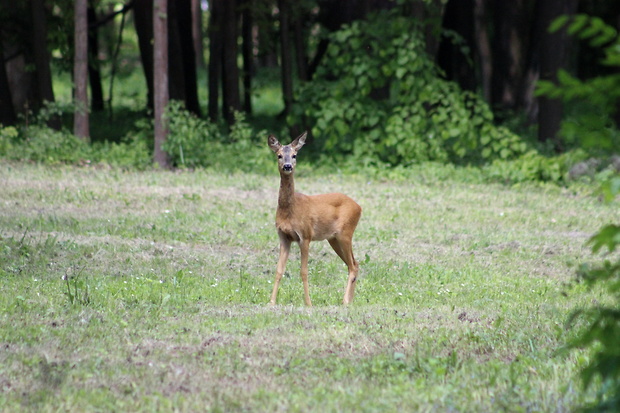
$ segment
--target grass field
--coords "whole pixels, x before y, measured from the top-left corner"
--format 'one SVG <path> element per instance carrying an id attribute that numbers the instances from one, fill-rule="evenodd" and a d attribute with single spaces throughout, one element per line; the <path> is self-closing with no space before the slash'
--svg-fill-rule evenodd
<path id="1" fill-rule="evenodd" d="M 268 305 L 278 252 L 278 239 L 273 225 L 279 181 L 275 164 L 272 176 L 213 172 L 128 172 L 103 168 L 44 167 L 24 164 L 0 164 L 0 411 L 339 411 L 568 412 L 585 400 L 577 375 L 589 356 L 584 352 L 557 353 L 572 332 L 564 327 L 571 310 L 605 298 L 579 285 L 570 286 L 578 263 L 594 260 L 585 243 L 603 224 L 620 220 L 618 208 L 604 204 L 589 191 L 543 186 L 511 187 L 440 178 L 422 167 L 408 179 L 395 180 L 337 174 L 313 174 L 309 168 L 301 169 L 296 181 L 297 190 L 309 194 L 333 191 L 346 192 L 362 205 L 364 212 L 354 239 L 354 250 L 362 268 L 353 305 L 341 306 L 347 270 L 325 242 L 311 244 L 310 293 L 315 307 L 304 308 L 297 246 L 293 250 L 275 308 Z"/>

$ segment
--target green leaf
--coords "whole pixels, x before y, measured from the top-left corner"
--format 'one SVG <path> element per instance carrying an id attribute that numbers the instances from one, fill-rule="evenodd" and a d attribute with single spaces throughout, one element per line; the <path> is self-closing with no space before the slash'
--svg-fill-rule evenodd
<path id="1" fill-rule="evenodd" d="M 601 190 L 606 201 L 610 202 L 614 200 L 616 196 L 620 194 L 620 177 L 615 177 L 610 179 L 603 183 Z"/>
<path id="2" fill-rule="evenodd" d="M 610 253 L 614 251 L 617 245 L 620 244 L 620 226 L 611 224 L 604 227 L 587 242 L 592 245 L 592 250 L 594 253 L 598 252 L 601 248 L 606 247 Z"/>
<path id="3" fill-rule="evenodd" d="M 549 27 L 548 31 L 552 33 L 553 33 L 565 26 L 570 16 L 566 15 L 562 15 L 557 18 L 553 21 Z"/>

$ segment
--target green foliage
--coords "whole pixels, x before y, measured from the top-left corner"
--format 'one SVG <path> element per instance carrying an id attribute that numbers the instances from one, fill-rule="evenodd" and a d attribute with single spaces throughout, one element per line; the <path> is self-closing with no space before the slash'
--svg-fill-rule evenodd
<path id="1" fill-rule="evenodd" d="M 57 131 L 43 125 L 35 125 L 29 127 L 22 132 L 21 136 L 22 140 L 18 141 L 7 154 L 7 158 L 19 160 L 29 160 L 37 162 L 52 164 L 61 163 L 71 163 L 75 164 L 87 159 L 91 159 L 91 148 L 87 142 L 66 131 Z"/>
<path id="2" fill-rule="evenodd" d="M 59 117 L 71 109 L 58 104 L 47 104 L 33 118 L 31 123 L 26 122 L 19 127 L 8 127 L 0 128 L 0 158 L 12 160 L 25 160 L 48 164 L 56 164 L 61 163 L 87 165 L 95 163 L 105 163 L 114 166 L 144 169 L 152 164 L 152 155 L 149 145 L 152 140 L 152 127 L 150 121 L 140 120 L 135 123 L 134 129 L 127 134 L 119 143 L 103 141 L 92 144 L 78 138 L 66 129 L 57 131 L 48 127 L 45 123 L 54 117 Z"/>
<path id="3" fill-rule="evenodd" d="M 508 183 L 513 183 L 533 181 L 553 182 L 559 184 L 566 184 L 571 178 L 569 175 L 571 169 L 574 165 L 587 159 L 588 155 L 582 150 L 573 150 L 560 155 L 552 156 L 545 156 L 534 150 L 531 150 L 516 159 L 510 160 L 495 159 L 490 164 L 483 167 L 486 176 L 491 180 Z"/>
<path id="4" fill-rule="evenodd" d="M 294 109 L 291 120 L 305 117 L 312 126 L 319 152 L 352 156 L 367 164 L 381 162 L 393 165 L 406 165 L 429 160 L 446 161 L 509 159 L 527 151 L 527 146 L 522 140 L 504 128 L 494 126 L 492 111 L 475 93 L 461 91 L 456 84 L 442 79 L 438 69 L 426 53 L 424 40 L 414 19 L 402 17 L 395 11 L 376 14 L 367 21 L 356 21 L 331 35 L 329 49 L 312 82 L 302 86 L 299 92 L 299 104 Z"/>
<path id="5" fill-rule="evenodd" d="M 228 134 L 224 133 L 219 125 L 199 118 L 186 110 L 181 103 L 172 101 L 168 107 L 166 114 L 169 124 L 169 134 L 164 145 L 164 149 L 171 157 L 174 165 L 181 167 L 211 167 L 233 171 L 266 171 L 273 163 L 266 144 L 266 132 L 262 131 L 257 133 L 253 129 L 245 120 L 245 115 L 241 113 L 235 113 L 235 123 Z M 260 139 L 264 135 L 265 139 Z"/>
<path id="6" fill-rule="evenodd" d="M 607 250 L 608 258 L 597 266 L 582 265 L 578 274 L 581 279 L 585 281 L 588 286 L 601 285 L 606 292 L 610 300 L 587 309 L 577 311 L 571 316 L 570 323 L 574 322 L 578 317 L 587 320 L 587 325 L 570 344 L 569 348 L 578 348 L 589 347 L 592 352 L 591 359 L 582 372 L 583 383 L 586 388 L 592 385 L 599 378 L 601 384 L 595 404 L 586 407 L 586 411 L 605 411 L 614 412 L 620 410 L 620 345 L 620 307 L 620 257 L 612 254 L 620 245 L 620 225 L 610 224 L 605 226 L 589 240 L 593 253 Z M 620 178 L 616 177 L 608 182 L 604 188 L 604 193 L 608 199 L 620 194 Z"/>
<path id="7" fill-rule="evenodd" d="M 605 293 L 592 307 L 575 311 L 569 319 L 569 325 L 579 320 L 585 321 L 585 326 L 567 347 L 573 349 L 590 348 L 591 356 L 581 373 L 584 388 L 595 387 L 598 395 L 594 402 L 585 406 L 585 411 L 615 412 L 620 410 L 620 324 L 620 258 L 614 253 L 620 244 L 620 225 L 610 224 L 605 226 L 589 240 L 593 254 L 607 249 L 607 258 L 599 265 L 582 264 L 577 276 L 590 287 L 598 286 Z M 611 116 L 620 98 L 620 75 L 608 75 L 582 81 L 565 72 L 559 72 L 558 85 L 548 82 L 541 82 L 537 93 L 569 101 L 578 100 L 587 102 L 591 110 L 583 110 L 570 121 L 563 124 L 562 133 L 585 147 L 607 150 L 620 148 L 620 135 L 613 125 Z M 620 66 L 620 41 L 615 30 L 607 25 L 600 19 L 582 15 L 571 17 L 561 17 L 551 25 L 552 32 L 566 26 L 568 32 L 588 42 L 595 47 L 604 46 L 605 64 Z M 602 193 L 609 202 L 620 193 L 620 176 L 610 176 L 603 186 Z"/>
<path id="8" fill-rule="evenodd" d="M 93 152 L 96 157 L 97 162 L 108 164 L 112 166 L 126 168 L 134 168 L 143 170 L 151 166 L 153 162 L 152 155 L 152 151 L 149 145 L 149 141 L 143 137 L 140 133 L 131 133 L 122 139 L 120 143 L 112 142 L 105 142 L 93 145 L 94 147 Z"/>
<path id="9" fill-rule="evenodd" d="M 217 124 L 214 124 L 199 118 L 185 109 L 183 103 L 178 101 L 171 101 L 168 106 L 165 115 L 168 121 L 169 133 L 164 144 L 163 148 L 170 157 L 174 164 L 181 167 L 195 167 L 207 164 L 213 152 L 213 146 L 219 144 L 222 139 L 222 135 Z"/>
<path id="10" fill-rule="evenodd" d="M 6 127 L 2 127 L 0 124 L 0 157 L 6 157 L 11 152 L 16 140 L 19 135 L 17 128 L 10 126 Z"/>
<path id="11" fill-rule="evenodd" d="M 577 104 L 575 112 L 562 125 L 560 133 L 563 139 L 569 146 L 582 147 L 591 151 L 601 151 L 620 150 L 620 133 L 617 129 L 613 117 L 617 109 L 620 98 L 620 74 L 615 73 L 599 76 L 585 80 L 581 80 L 565 71 L 559 71 L 556 84 L 550 81 L 540 81 L 535 94 L 561 99 L 567 102 L 587 102 Z M 602 63 L 611 66 L 620 66 L 620 39 L 615 29 L 607 25 L 599 18 L 583 15 L 570 16 L 562 16 L 554 21 L 550 29 L 554 31 L 566 27 L 568 32 L 589 43 L 593 47 L 603 47 L 604 58 Z"/>

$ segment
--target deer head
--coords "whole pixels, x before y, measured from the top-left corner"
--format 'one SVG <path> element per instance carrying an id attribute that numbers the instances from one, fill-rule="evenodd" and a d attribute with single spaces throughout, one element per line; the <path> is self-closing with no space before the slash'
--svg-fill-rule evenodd
<path id="1" fill-rule="evenodd" d="M 296 163 L 296 156 L 298 152 L 304 145 L 307 134 L 305 131 L 304 133 L 295 139 L 294 141 L 287 145 L 282 145 L 273 134 L 268 136 L 268 144 L 271 149 L 278 157 L 278 167 L 281 174 L 289 175 L 293 173 Z"/>

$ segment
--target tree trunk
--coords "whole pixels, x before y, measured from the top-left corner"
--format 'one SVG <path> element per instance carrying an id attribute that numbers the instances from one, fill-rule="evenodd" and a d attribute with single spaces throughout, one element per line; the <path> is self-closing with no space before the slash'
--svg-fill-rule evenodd
<path id="1" fill-rule="evenodd" d="M 167 0 L 154 0 L 153 5 L 153 24 L 154 40 L 153 49 L 154 73 L 153 75 L 154 81 L 154 161 L 162 168 L 169 168 L 169 157 L 163 149 L 163 145 L 167 137 L 168 129 L 164 114 L 169 99 L 168 68 L 168 13 Z"/>
<path id="2" fill-rule="evenodd" d="M 491 82 L 491 101 L 493 108 L 499 110 L 500 115 L 504 110 L 517 110 L 518 90 L 522 73 L 521 65 L 522 61 L 522 37 L 524 0 L 515 0 L 511 1 L 501 0 L 494 0 L 493 4 L 494 28 L 492 47 L 493 59 L 494 63 Z"/>
<path id="3" fill-rule="evenodd" d="M 482 94 L 486 102 L 491 102 L 491 89 L 492 67 L 492 59 L 489 39 L 487 19 L 487 8 L 485 0 L 475 0 L 475 7 L 474 11 L 475 27 L 476 47 L 478 58 L 478 64 L 480 68 L 480 74 Z"/>
<path id="4" fill-rule="evenodd" d="M 547 29 L 543 24 L 541 13 L 542 1 L 535 1 L 530 20 L 530 25 L 528 42 L 528 46 L 526 50 L 523 70 L 522 83 L 520 87 L 519 102 L 519 106 L 525 114 L 527 123 L 532 124 L 537 122 L 539 107 L 539 100 L 534 96 L 535 88 L 540 76 L 540 48 L 541 38 L 545 33 Z"/>
<path id="5" fill-rule="evenodd" d="M 477 85 L 474 67 L 473 66 L 475 46 L 474 41 L 474 8 L 475 10 L 474 0 L 451 0 L 446 4 L 443 19 L 443 29 L 455 32 L 460 35 L 468 48 L 470 52 L 469 56 L 465 55 L 460 44 L 455 44 L 454 40 L 446 36 L 442 36 L 437 54 L 437 59 L 438 65 L 442 68 L 448 79 L 456 81 L 463 90 L 475 91 Z"/>
<path id="6" fill-rule="evenodd" d="M 154 106 L 153 77 L 154 70 L 153 59 L 153 46 L 151 42 L 153 38 L 153 0 L 135 0 L 134 7 L 134 23 L 137 35 L 142 65 L 147 85 L 147 107 L 152 110 Z"/>
<path id="7" fill-rule="evenodd" d="M 55 102 L 54 94 L 52 86 L 52 79 L 50 67 L 50 55 L 47 49 L 47 25 L 46 21 L 44 0 L 31 0 L 31 8 L 33 27 L 33 52 L 36 71 L 37 97 L 37 103 L 40 105 L 47 101 L 51 103 Z M 59 117 L 54 117 L 47 122 L 49 127 L 59 130 L 61 126 Z"/>
<path id="8" fill-rule="evenodd" d="M 192 8 L 191 0 L 178 0 L 174 3 L 176 6 L 176 26 L 180 45 L 179 50 L 181 54 L 181 58 L 178 62 L 182 64 L 182 70 L 184 81 L 185 108 L 199 117 L 201 114 L 197 88 L 197 66 L 195 49 L 192 30 L 193 30 L 192 12 Z"/>
<path id="9" fill-rule="evenodd" d="M 1 30 L 0 32 L 0 124 L 5 126 L 14 125 L 16 121 L 16 115 L 13 104 L 12 97 L 7 74 L 6 67 L 4 60 L 3 45 L 3 38 Z"/>
<path id="10" fill-rule="evenodd" d="M 551 33 L 547 30 L 552 21 L 561 15 L 574 14 L 577 4 L 576 0 L 541 0 L 540 16 L 543 30 L 540 36 L 540 79 L 549 81 L 557 82 L 557 71 L 566 66 L 568 61 L 568 48 L 570 40 L 564 29 Z M 542 142 L 550 142 L 556 152 L 560 152 L 563 148 L 558 136 L 563 114 L 563 106 L 561 100 L 544 97 L 539 97 L 538 132 L 538 139 Z"/>
<path id="11" fill-rule="evenodd" d="M 225 0 L 223 3 L 223 67 L 222 75 L 223 85 L 223 114 L 229 126 L 234 124 L 234 111 L 242 111 L 240 99 L 239 76 L 239 70 L 237 64 L 237 34 L 238 32 L 237 27 L 236 0 Z"/>
<path id="12" fill-rule="evenodd" d="M 251 100 L 252 94 L 253 55 L 253 38 L 252 34 L 253 24 L 253 19 L 252 0 L 244 0 L 242 14 L 242 37 L 243 41 L 242 45 L 243 65 L 243 75 L 244 107 L 245 113 L 252 114 L 252 104 Z"/>
<path id="13" fill-rule="evenodd" d="M 306 55 L 307 47 L 306 37 L 304 34 L 304 22 L 305 16 L 300 14 L 294 21 L 294 38 L 296 58 L 296 62 L 298 77 L 301 81 L 309 81 L 308 70 L 308 60 Z"/>
<path id="14" fill-rule="evenodd" d="M 75 0 L 75 47 L 74 70 L 75 93 L 74 134 L 78 137 L 88 141 L 90 137 L 89 130 L 88 97 L 88 19 L 87 14 L 88 0 Z"/>
<path id="15" fill-rule="evenodd" d="M 284 105 L 284 115 L 287 116 L 290 112 L 293 101 L 292 67 L 292 61 L 289 40 L 289 0 L 278 0 L 280 24 L 281 67 L 281 77 Z"/>
<path id="16" fill-rule="evenodd" d="M 196 57 L 196 66 L 201 69 L 205 69 L 206 67 L 204 56 L 203 39 L 202 29 L 203 25 L 202 20 L 203 17 L 201 5 L 201 0 L 191 0 L 192 26 L 192 38 L 194 49 L 194 53 Z"/>
<path id="17" fill-rule="evenodd" d="M 99 64 L 99 52 L 98 29 L 96 25 L 97 19 L 96 13 L 94 7 L 88 7 L 88 21 L 89 25 L 88 36 L 88 44 L 90 59 L 90 63 L 88 66 L 88 71 L 90 83 L 91 95 L 91 107 L 93 111 L 102 111 L 104 108 L 103 92 L 101 80 L 101 74 Z"/>
<path id="18" fill-rule="evenodd" d="M 188 0 L 175 1 L 167 1 L 167 14 L 168 46 L 167 50 L 168 60 L 169 99 L 187 103 L 186 86 L 183 59 L 183 49 L 178 18 L 177 8 L 180 3 Z"/>
<path id="19" fill-rule="evenodd" d="M 440 31 L 441 27 L 437 22 L 441 22 L 444 11 L 444 0 L 414 0 L 411 2 L 412 16 L 418 20 L 422 25 L 424 33 L 427 54 L 433 58 L 436 56 L 440 41 Z"/>
<path id="20" fill-rule="evenodd" d="M 216 122 L 218 118 L 219 108 L 219 91 L 222 68 L 222 0 L 210 0 L 210 17 L 208 30 L 209 36 L 209 52 L 208 75 L 208 109 L 209 117 L 212 122 Z"/>

